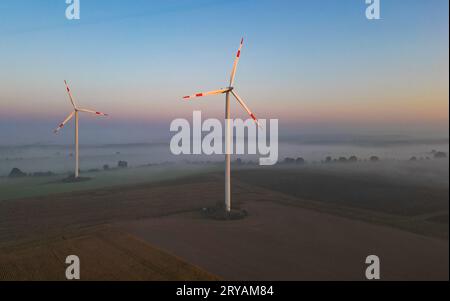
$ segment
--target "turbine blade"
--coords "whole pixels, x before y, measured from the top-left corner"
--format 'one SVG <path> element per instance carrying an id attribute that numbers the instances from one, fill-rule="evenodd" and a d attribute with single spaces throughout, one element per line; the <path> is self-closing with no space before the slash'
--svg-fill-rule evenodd
<path id="1" fill-rule="evenodd" d="M 75 113 L 75 111 L 74 111 L 54 130 L 54 133 L 58 133 L 65 125 L 66 124 L 72 119 Z"/>
<path id="2" fill-rule="evenodd" d="M 260 128 L 261 126 L 258 121 L 256 117 L 251 111 L 245 103 L 234 90 L 231 90 L 231 92 L 236 99 L 239 103 L 249 115 L 255 122 Z"/>
<path id="3" fill-rule="evenodd" d="M 218 90 L 206 92 L 197 93 L 189 96 L 185 96 L 182 98 L 186 100 L 189 99 L 194 98 L 207 96 L 212 95 L 222 94 L 227 92 L 230 90 L 228 89 L 222 89 Z"/>
<path id="4" fill-rule="evenodd" d="M 68 84 L 66 80 L 64 80 L 64 81 L 66 88 L 68 94 L 71 102 L 74 108 L 76 109 L 76 105 L 74 100 L 70 89 Z"/>
<path id="5" fill-rule="evenodd" d="M 237 52 L 233 67 L 231 74 L 230 81 L 230 87 L 232 87 L 234 83 L 235 76 L 238 64 L 240 58 L 241 52 L 243 45 L 244 40 L 242 37 L 241 42 L 241 43 Z"/>
<path id="6" fill-rule="evenodd" d="M 82 112 L 89 113 L 99 116 L 109 116 L 109 115 L 104 113 L 88 109 L 78 109 L 78 111 Z"/>

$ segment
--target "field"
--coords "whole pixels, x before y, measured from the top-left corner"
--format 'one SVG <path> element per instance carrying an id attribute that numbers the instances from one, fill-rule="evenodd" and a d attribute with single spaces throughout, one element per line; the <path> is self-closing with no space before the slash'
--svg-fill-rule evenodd
<path id="1" fill-rule="evenodd" d="M 140 183 L 98 187 L 94 190 L 87 190 L 0 201 L 0 264 L 4 279 L 61 279 L 65 268 L 60 259 L 69 253 L 79 255 L 82 262 L 88 263 L 85 280 L 136 279 L 141 280 L 184 279 L 267 280 L 363 280 L 367 255 L 377 254 L 382 260 L 382 278 L 386 280 L 448 280 L 448 186 L 438 181 L 428 181 L 420 185 L 417 178 L 393 180 L 374 171 L 364 172 L 368 168 L 353 170 L 311 167 L 282 166 L 266 168 L 235 168 L 233 175 L 233 206 L 246 210 L 250 215 L 243 220 L 231 221 L 212 220 L 201 214 L 202 208 L 212 206 L 223 200 L 223 172 L 207 171 L 182 176 L 178 174 L 171 179 Z M 162 268 L 161 257 L 167 265 Z"/>
<path id="2" fill-rule="evenodd" d="M 377 174 L 373 171 L 367 172 L 366 166 L 362 168 L 349 170 L 311 167 L 300 168 L 272 168 L 264 170 L 242 170 L 236 173 L 236 178 L 245 183 L 281 193 L 297 198 L 296 204 L 304 207 L 357 219 L 389 225 L 425 235 L 448 239 L 449 190 L 448 185 L 448 176 L 440 175 L 439 180 L 429 179 L 423 174 L 414 177 L 412 172 L 408 171 L 408 176 L 392 173 Z"/>
<path id="3" fill-rule="evenodd" d="M 128 234 L 106 227 L 97 227 L 92 229 L 84 229 L 73 234 L 67 234 L 63 237 L 39 241 L 22 245 L 3 251 L 0 255 L 0 280 L 41 280 L 58 281 L 65 280 L 65 258 L 70 254 L 75 254 L 82 259 L 80 266 L 82 280 L 99 280 L 116 281 L 120 280 L 131 281 L 153 280 L 157 281 L 164 280 L 218 280 L 218 278 L 174 256 L 155 248 L 140 240 Z"/>
<path id="4" fill-rule="evenodd" d="M 81 175 L 91 180 L 77 183 L 65 183 L 61 180 L 68 176 L 59 174 L 49 177 L 33 177 L 17 178 L 13 179 L 5 177 L 0 177 L 0 200 L 6 200 L 44 196 L 51 194 L 70 192 L 91 190 L 99 188 L 111 187 L 121 185 L 155 182 L 193 175 L 207 171 L 216 170 L 217 168 L 213 166 L 189 165 L 179 165 L 162 165 L 156 166 L 125 169 L 118 169 L 106 171 L 90 172 L 85 172 Z"/>

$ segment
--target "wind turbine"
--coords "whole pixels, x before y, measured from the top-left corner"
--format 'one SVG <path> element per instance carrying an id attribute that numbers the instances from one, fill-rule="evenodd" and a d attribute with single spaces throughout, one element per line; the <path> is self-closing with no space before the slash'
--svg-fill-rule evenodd
<path id="1" fill-rule="evenodd" d="M 79 178 L 79 112 L 83 112 L 93 114 L 99 116 L 107 116 L 109 115 L 96 111 L 87 109 L 79 108 L 76 104 L 74 100 L 70 89 L 68 85 L 67 81 L 64 81 L 69 98 L 74 110 L 54 131 L 55 134 L 59 132 L 74 116 L 75 118 L 75 178 Z"/>
<path id="2" fill-rule="evenodd" d="M 213 91 L 207 92 L 197 93 L 193 95 L 182 97 L 186 100 L 198 97 L 202 97 L 212 95 L 225 94 L 226 105 L 225 106 L 225 121 L 226 125 L 225 132 L 225 147 L 226 151 L 225 158 L 225 208 L 227 212 L 231 212 L 231 162 L 230 158 L 231 148 L 231 136 L 230 103 L 230 93 L 234 96 L 237 101 L 255 122 L 259 126 L 258 120 L 243 100 L 237 93 L 233 85 L 234 85 L 235 76 L 243 45 L 244 40 L 242 37 L 240 45 L 235 58 L 232 70 L 228 87 Z"/>

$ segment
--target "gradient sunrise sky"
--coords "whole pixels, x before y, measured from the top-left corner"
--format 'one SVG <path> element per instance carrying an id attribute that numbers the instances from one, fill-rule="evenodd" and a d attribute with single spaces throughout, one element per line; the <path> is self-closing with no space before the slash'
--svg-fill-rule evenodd
<path id="1" fill-rule="evenodd" d="M 185 102 L 180 98 L 184 95 L 226 86 L 235 53 L 241 37 L 246 37 L 236 81 L 238 91 L 259 118 L 279 118 L 281 127 L 300 133 L 357 133 L 448 135 L 449 76 L 448 0 L 381 0 L 381 20 L 370 21 L 365 18 L 365 0 L 81 0 L 81 21 L 68 21 L 65 17 L 65 0 L 1 0 L 0 5 L 0 144 L 55 141 L 51 131 L 71 110 L 62 80 L 67 79 L 80 106 L 90 107 L 112 114 L 107 120 L 96 120 L 86 115 L 81 122 L 93 141 L 146 141 L 156 133 L 168 134 L 170 121 L 175 118 L 192 116 L 192 110 L 202 110 L 205 117 L 223 117 L 224 102 L 222 97 L 211 97 L 192 102 Z M 235 103 L 232 109 L 235 117 L 246 117 Z"/>

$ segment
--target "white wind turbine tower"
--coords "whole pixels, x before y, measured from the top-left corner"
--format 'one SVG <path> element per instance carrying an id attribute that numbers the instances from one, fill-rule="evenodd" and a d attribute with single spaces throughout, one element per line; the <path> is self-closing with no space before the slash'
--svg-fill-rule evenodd
<path id="1" fill-rule="evenodd" d="M 107 116 L 109 115 L 96 111 L 87 109 L 79 108 L 76 104 L 74 100 L 70 89 L 68 85 L 67 81 L 64 81 L 69 98 L 74 110 L 54 131 L 54 133 L 58 133 L 74 116 L 75 118 L 75 175 L 74 173 L 75 178 L 79 178 L 79 112 L 90 113 L 99 116 Z"/>
<path id="2" fill-rule="evenodd" d="M 251 112 L 249 108 L 242 99 L 236 92 L 234 88 L 234 81 L 236 73 L 238 63 L 240 58 L 241 52 L 243 45 L 244 40 L 242 37 L 240 45 L 235 58 L 230 78 L 229 87 L 218 90 L 207 92 L 194 94 L 194 95 L 182 97 L 185 99 L 188 99 L 212 95 L 225 94 L 226 98 L 225 115 L 226 128 L 225 129 L 225 148 L 226 152 L 225 157 L 225 208 L 227 212 L 231 212 L 231 162 L 230 158 L 231 150 L 231 140 L 230 107 L 230 93 L 235 97 L 238 102 L 256 123 L 259 127 L 258 121 L 255 115 Z"/>

